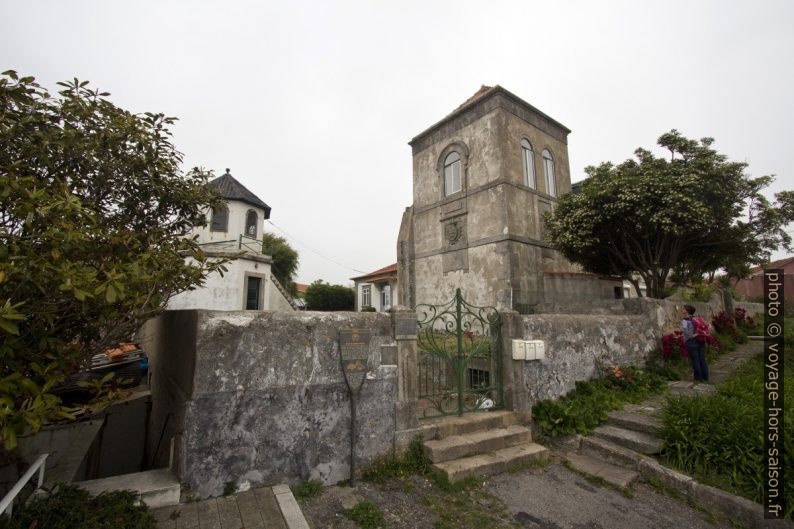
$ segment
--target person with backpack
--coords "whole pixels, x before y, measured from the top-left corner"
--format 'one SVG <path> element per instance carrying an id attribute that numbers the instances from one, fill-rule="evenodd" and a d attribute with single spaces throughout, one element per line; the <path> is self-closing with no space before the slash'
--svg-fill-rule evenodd
<path id="1" fill-rule="evenodd" d="M 707 338 L 710 332 L 708 325 L 702 318 L 693 316 L 696 310 L 694 306 L 690 305 L 684 305 L 684 317 L 682 321 L 682 332 L 686 348 L 692 363 L 694 374 L 694 378 L 696 382 L 709 382 L 709 372 L 705 357 L 706 351 L 706 344 Z"/>

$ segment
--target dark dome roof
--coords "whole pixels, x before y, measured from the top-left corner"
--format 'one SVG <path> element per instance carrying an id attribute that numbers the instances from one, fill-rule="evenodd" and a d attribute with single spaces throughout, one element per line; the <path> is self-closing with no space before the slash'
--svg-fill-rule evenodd
<path id="1" fill-rule="evenodd" d="M 271 209 L 267 204 L 255 195 L 232 176 L 227 168 L 225 174 L 211 181 L 210 184 L 218 189 L 221 196 L 228 200 L 235 200 L 243 202 L 256 207 L 264 209 L 265 213 L 265 219 L 269 219 Z"/>

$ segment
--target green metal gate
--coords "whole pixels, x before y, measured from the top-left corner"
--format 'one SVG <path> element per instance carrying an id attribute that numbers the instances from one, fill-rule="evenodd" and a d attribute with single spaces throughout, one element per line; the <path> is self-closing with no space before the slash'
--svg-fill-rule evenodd
<path id="1" fill-rule="evenodd" d="M 429 418 L 447 415 L 461 415 L 465 412 L 480 411 L 503 407 L 504 397 L 501 346 L 501 318 L 496 308 L 474 306 L 463 300 L 460 289 L 456 289 L 455 298 L 444 305 L 417 305 L 419 360 L 418 364 L 419 418 Z"/>

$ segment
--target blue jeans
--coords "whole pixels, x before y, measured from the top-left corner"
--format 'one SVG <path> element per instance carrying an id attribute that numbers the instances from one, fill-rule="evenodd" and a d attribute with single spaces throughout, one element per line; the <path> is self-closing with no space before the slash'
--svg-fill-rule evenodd
<path id="1" fill-rule="evenodd" d="M 706 348 L 706 343 L 697 341 L 694 337 L 686 341 L 685 345 L 692 363 L 695 381 L 709 381 L 709 374 L 705 356 Z"/>

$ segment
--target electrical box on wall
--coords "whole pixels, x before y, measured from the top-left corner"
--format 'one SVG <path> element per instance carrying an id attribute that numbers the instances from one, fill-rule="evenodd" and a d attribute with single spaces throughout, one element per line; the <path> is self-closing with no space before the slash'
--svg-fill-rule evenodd
<path id="1" fill-rule="evenodd" d="M 545 342 L 542 340 L 526 340 L 514 339 L 512 342 L 512 355 L 514 360 L 540 360 L 545 359 Z"/>

